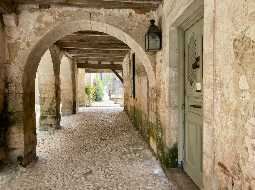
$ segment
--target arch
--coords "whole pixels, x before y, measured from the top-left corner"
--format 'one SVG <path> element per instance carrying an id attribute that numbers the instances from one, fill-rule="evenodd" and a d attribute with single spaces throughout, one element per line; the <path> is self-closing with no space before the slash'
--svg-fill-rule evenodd
<path id="1" fill-rule="evenodd" d="M 51 45 L 65 36 L 79 31 L 96 31 L 105 33 L 110 35 L 116 38 L 125 43 L 136 53 L 138 57 L 141 61 L 145 68 L 146 72 L 148 76 L 149 83 L 151 87 L 154 87 L 156 82 L 155 80 L 155 76 L 151 60 L 145 52 L 139 43 L 135 40 L 128 34 L 116 27 L 105 23 L 95 21 L 81 20 L 74 21 L 70 21 L 61 23 L 56 26 L 42 37 L 34 46 L 30 51 L 27 56 L 24 60 L 25 62 L 25 66 L 23 75 L 22 79 L 24 92 L 25 94 L 30 92 L 34 87 L 33 81 L 30 81 L 31 77 L 35 78 L 35 74 L 36 72 L 41 58 L 44 53 Z"/>
<path id="2" fill-rule="evenodd" d="M 36 154 L 36 129 L 34 103 L 35 92 L 34 90 L 35 86 L 35 82 L 36 72 L 41 58 L 45 52 L 53 44 L 65 36 L 80 31 L 96 31 L 105 33 L 117 38 L 121 41 L 125 43 L 135 52 L 136 52 L 137 56 L 141 61 L 145 68 L 146 72 L 148 76 L 149 84 L 152 90 L 154 88 L 156 81 L 154 71 L 152 64 L 151 57 L 146 54 L 140 44 L 128 34 L 122 30 L 114 26 L 104 23 L 96 21 L 86 20 L 75 20 L 73 21 L 69 21 L 63 22 L 55 26 L 45 34 L 31 46 L 32 48 L 28 50 L 22 51 L 19 55 L 17 60 L 22 60 L 23 64 L 22 84 L 23 90 L 23 122 L 24 144 L 24 159 L 23 164 L 25 165 L 32 161 Z"/>

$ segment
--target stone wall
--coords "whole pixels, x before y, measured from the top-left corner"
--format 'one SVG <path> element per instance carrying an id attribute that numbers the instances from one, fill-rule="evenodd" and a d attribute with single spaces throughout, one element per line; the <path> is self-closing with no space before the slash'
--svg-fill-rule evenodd
<path id="1" fill-rule="evenodd" d="M 125 108 L 134 122 L 163 163 L 169 164 L 173 161 L 168 159 L 169 151 L 178 143 L 178 160 L 183 161 L 183 129 L 181 113 L 181 68 L 180 63 L 181 47 L 179 46 L 180 36 L 179 30 L 183 22 L 202 12 L 204 19 L 204 62 L 203 139 L 203 177 L 204 189 L 251 189 L 255 186 L 254 149 L 254 107 L 255 87 L 253 83 L 255 69 L 253 65 L 255 61 L 254 48 L 255 25 L 254 0 L 241 0 L 237 1 L 229 0 L 222 1 L 216 0 L 165 0 L 157 12 L 152 12 L 145 14 L 139 14 L 131 10 L 110 10 L 84 9 L 72 7 L 51 7 L 50 9 L 40 10 L 35 6 L 19 6 L 19 15 L 4 15 L 5 28 L 8 38 L 8 47 L 10 51 L 10 64 L 7 68 L 8 74 L 8 112 L 11 123 L 7 135 L 7 139 L 11 157 L 20 159 L 24 163 L 28 163 L 35 154 L 36 139 L 33 102 L 35 73 L 42 55 L 54 42 L 68 34 L 82 30 L 93 30 L 109 34 L 121 40 L 131 47 L 132 51 L 125 59 L 124 64 Z M 66 69 L 61 69 L 62 93 L 62 113 L 67 114 L 74 113 L 77 108 L 76 101 L 77 69 L 70 62 L 69 58 L 64 57 L 60 66 Z M 144 49 L 144 37 L 150 18 L 155 18 L 163 33 L 163 49 L 156 54 L 145 54 Z M 137 54 L 136 84 L 136 98 L 131 97 L 130 59 L 133 52 Z M 3 84 L 0 78 L 0 109 L 3 95 Z M 3 43 L 2 37 L 4 32 L 0 32 L 0 43 Z M 2 66 L 2 61 L 0 61 L 0 71 Z"/>
<path id="2" fill-rule="evenodd" d="M 168 159 L 167 155 L 172 150 L 176 143 L 178 144 L 178 158 L 180 162 L 184 159 L 183 150 L 183 145 L 184 141 L 183 136 L 181 104 L 182 94 L 181 75 L 182 77 L 180 62 L 181 48 L 178 43 L 181 40 L 179 31 L 186 18 L 192 18 L 193 14 L 204 14 L 204 76 L 203 81 L 204 85 L 203 138 L 203 189 L 253 189 L 255 185 L 254 170 L 255 153 L 254 148 L 254 88 L 253 81 L 255 56 L 254 43 L 255 30 L 254 1 L 250 0 L 233 1 L 229 0 L 225 1 L 196 0 L 192 1 L 188 0 L 171 0 L 164 2 L 163 6 L 158 9 L 158 13 L 157 24 L 161 27 L 163 34 L 163 49 L 156 54 L 155 74 L 156 72 L 156 99 L 151 99 L 150 95 L 147 96 L 150 104 L 156 104 L 156 122 L 153 122 L 156 130 L 149 134 L 157 139 L 154 143 L 152 137 L 148 140 L 152 148 L 161 159 L 162 157 L 161 148 L 165 155 L 165 159 Z M 142 100 L 144 96 L 144 80 L 137 76 L 136 86 L 140 87 L 136 99 L 131 98 L 131 92 L 127 89 L 131 89 L 130 83 L 125 82 L 125 107 L 129 112 L 136 126 L 137 118 L 143 118 L 140 116 L 144 111 Z M 138 121 L 144 127 L 149 127 L 148 123 Z M 130 62 L 130 58 L 126 57 L 124 63 Z M 148 132 L 142 130 L 142 134 L 146 135 Z M 125 81 L 130 80 L 130 78 L 126 76 Z M 124 66 L 126 71 L 131 68 Z M 148 121 L 153 117 L 150 114 Z M 149 113 L 151 109 L 151 105 L 149 105 Z M 136 111 L 138 107 L 141 111 Z"/>
<path id="3" fill-rule="evenodd" d="M 255 93 L 254 77 L 255 69 L 254 65 L 255 61 L 255 2 L 252 0 L 247 0 L 235 1 L 227 0 L 223 2 L 219 1 L 214 6 L 216 12 L 214 16 L 215 26 L 215 32 L 213 36 L 208 36 L 214 39 L 214 47 L 212 51 L 213 55 L 214 75 L 214 111 L 214 143 L 215 158 L 214 167 L 217 178 L 213 180 L 214 184 L 219 184 L 217 188 L 240 189 L 255 189 L 255 135 L 255 118 L 254 113 Z M 211 134 L 207 130 L 208 134 L 204 137 L 210 138 Z M 208 84 L 207 87 L 212 89 L 212 86 Z M 210 59 L 209 55 L 205 61 Z"/>
<path id="4" fill-rule="evenodd" d="M 156 100 L 150 97 L 150 92 L 149 81 L 144 67 L 136 56 L 135 59 L 135 97 L 133 97 L 132 87 L 133 80 L 132 76 L 133 70 L 132 66 L 133 58 L 133 53 L 135 52 L 130 52 L 125 58 L 123 63 L 124 85 L 124 108 L 127 112 L 134 125 L 140 132 L 164 166 L 168 165 L 169 161 L 167 157 L 167 151 L 164 150 L 164 144 L 162 136 L 162 129 L 159 122 L 158 123 L 157 114 L 155 120 L 153 120 L 151 112 L 153 112 L 151 105 L 157 103 Z"/>
<path id="5" fill-rule="evenodd" d="M 2 17 L 0 14 L 0 45 L 1 49 L 0 54 L 0 160 L 4 159 L 5 157 L 5 150 L 6 142 L 5 138 L 6 130 L 6 118 L 4 114 L 5 108 L 5 104 L 4 100 L 5 96 L 5 74 L 6 52 L 6 48 L 4 27 Z"/>
<path id="6" fill-rule="evenodd" d="M 0 44 L 1 48 L 0 55 L 0 114 L 3 110 L 4 98 L 4 74 L 5 76 L 4 71 L 4 64 L 6 63 L 5 46 L 6 48 L 5 42 L 5 38 L 4 27 L 3 25 L 1 15 L 0 18 Z"/>
<path id="7" fill-rule="evenodd" d="M 172 0 L 165 1 L 163 6 L 158 10 L 158 22 L 162 29 L 163 33 L 163 50 L 157 53 L 156 80 L 159 88 L 158 105 L 158 112 L 162 128 L 163 128 L 165 141 L 166 146 L 170 147 L 177 142 L 179 146 L 179 161 L 183 158 L 182 152 L 183 141 L 182 137 L 180 111 L 180 62 L 179 57 L 181 52 L 178 43 L 179 38 L 178 27 L 187 18 L 192 18 L 192 13 L 198 13 L 202 10 L 204 17 L 204 94 L 203 135 L 203 177 L 204 189 L 254 189 L 255 185 L 254 170 L 255 153 L 254 148 L 254 87 L 253 83 L 255 55 L 254 45 L 255 27 L 255 17 L 254 16 L 255 4 L 253 0 L 244 0 L 236 1 L 228 0 L 224 1 L 198 0 Z"/>

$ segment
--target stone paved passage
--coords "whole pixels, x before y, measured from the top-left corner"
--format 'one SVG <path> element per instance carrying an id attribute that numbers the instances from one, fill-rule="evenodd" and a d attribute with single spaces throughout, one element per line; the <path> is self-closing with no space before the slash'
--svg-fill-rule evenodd
<path id="1" fill-rule="evenodd" d="M 64 117 L 62 123 L 63 128 L 52 134 L 40 132 L 38 139 L 37 153 L 39 157 L 38 161 L 30 165 L 26 168 L 10 166 L 7 168 L 2 168 L 0 172 L 0 190 L 15 189 L 33 189 L 40 190 L 57 189 L 62 190 L 66 189 L 99 190 L 112 190 L 116 189 L 121 190 L 167 190 L 172 189 L 160 166 L 137 131 L 133 129 L 126 114 L 117 108 L 99 110 L 94 107 L 76 115 Z"/>

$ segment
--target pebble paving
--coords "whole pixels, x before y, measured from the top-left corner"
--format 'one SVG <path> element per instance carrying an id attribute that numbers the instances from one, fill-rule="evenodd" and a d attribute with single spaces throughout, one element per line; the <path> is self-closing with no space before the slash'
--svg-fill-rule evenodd
<path id="1" fill-rule="evenodd" d="M 96 108 L 90 108 L 81 113 L 70 116 L 66 116 L 62 118 L 62 129 L 56 131 L 51 133 L 47 132 L 38 132 L 37 154 L 39 159 L 25 168 L 11 165 L 0 169 L 0 190 L 72 190 L 70 189 L 92 190 L 169 190 L 173 189 L 171 184 L 168 180 L 159 164 L 140 135 L 132 126 L 131 122 L 121 108 L 106 108 L 102 109 Z"/>

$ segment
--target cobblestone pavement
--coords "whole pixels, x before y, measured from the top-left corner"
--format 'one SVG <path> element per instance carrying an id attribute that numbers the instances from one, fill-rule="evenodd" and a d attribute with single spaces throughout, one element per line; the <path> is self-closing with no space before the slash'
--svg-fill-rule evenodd
<path id="1" fill-rule="evenodd" d="M 38 139 L 37 152 L 39 160 L 25 168 L 17 166 L 12 166 L 1 168 L 0 175 L 0 190 L 15 189 L 21 189 L 28 190 L 30 189 L 41 190 L 60 189 L 58 190 L 71 189 L 94 190 L 111 190 L 115 189 L 122 190 L 172 190 L 171 186 L 160 166 L 159 162 L 154 157 L 140 135 L 132 126 L 126 114 L 120 109 L 116 108 L 99 110 L 97 107 L 75 115 L 63 117 L 62 122 L 63 128 L 51 134 L 48 132 L 40 132 Z"/>

